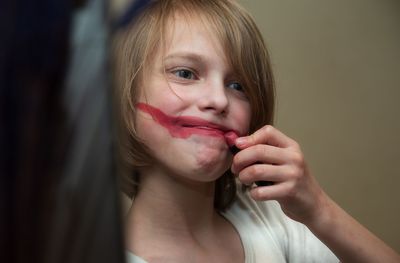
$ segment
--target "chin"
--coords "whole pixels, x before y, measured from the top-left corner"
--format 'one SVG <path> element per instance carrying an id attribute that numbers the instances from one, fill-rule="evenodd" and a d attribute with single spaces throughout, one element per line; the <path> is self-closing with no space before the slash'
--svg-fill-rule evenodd
<path id="1" fill-rule="evenodd" d="M 211 153 L 206 154 L 202 154 L 197 156 L 195 166 L 193 171 L 197 176 L 201 178 L 202 181 L 214 181 L 218 179 L 227 169 L 229 169 L 230 164 L 230 160 L 223 154 L 219 153 L 218 155 L 214 155 Z"/>

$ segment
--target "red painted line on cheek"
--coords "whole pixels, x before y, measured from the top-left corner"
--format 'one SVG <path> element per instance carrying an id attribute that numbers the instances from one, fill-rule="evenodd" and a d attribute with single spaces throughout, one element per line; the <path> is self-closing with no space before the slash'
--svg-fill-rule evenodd
<path id="1" fill-rule="evenodd" d="M 154 121 L 158 123 L 164 127 L 168 130 L 172 137 L 183 138 L 187 138 L 194 134 L 225 138 L 224 137 L 225 133 L 232 131 L 215 125 L 200 118 L 189 116 L 169 116 L 159 109 L 155 107 L 149 105 L 145 103 L 137 103 L 136 108 L 151 115 Z"/>
<path id="2" fill-rule="evenodd" d="M 178 122 L 178 117 L 174 117 L 166 115 L 165 113 L 158 109 L 154 107 L 144 103 L 136 103 L 136 108 L 151 115 L 154 120 L 155 121 L 168 130 L 173 137 L 187 138 L 191 135 L 186 132 L 186 133 L 182 130 L 180 128 L 177 124 Z"/>

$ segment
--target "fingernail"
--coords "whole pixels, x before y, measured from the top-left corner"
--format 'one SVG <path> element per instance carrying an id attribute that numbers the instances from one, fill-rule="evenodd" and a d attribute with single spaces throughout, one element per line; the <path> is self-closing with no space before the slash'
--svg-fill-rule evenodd
<path id="1" fill-rule="evenodd" d="M 236 138 L 235 144 L 240 147 L 240 146 L 244 146 L 245 145 L 247 140 L 246 139 L 245 137 L 241 137 L 237 139 Z"/>

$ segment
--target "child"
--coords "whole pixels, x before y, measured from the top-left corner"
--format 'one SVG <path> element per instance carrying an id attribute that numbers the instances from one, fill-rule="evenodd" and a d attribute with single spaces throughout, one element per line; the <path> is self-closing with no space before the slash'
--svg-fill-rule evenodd
<path id="1" fill-rule="evenodd" d="M 153 2 L 122 35 L 117 53 L 119 95 L 123 128 L 127 135 L 124 146 L 127 163 L 135 171 L 127 176 L 124 185 L 125 191 L 133 200 L 126 222 L 127 249 L 130 262 L 339 262 L 400 262 L 397 254 L 348 215 L 327 196 L 312 176 L 299 146 L 295 141 L 273 127 L 274 91 L 273 79 L 268 56 L 262 37 L 251 17 L 233 0 L 162 0 Z M 234 156 L 230 149 L 234 144 L 239 150 Z"/>

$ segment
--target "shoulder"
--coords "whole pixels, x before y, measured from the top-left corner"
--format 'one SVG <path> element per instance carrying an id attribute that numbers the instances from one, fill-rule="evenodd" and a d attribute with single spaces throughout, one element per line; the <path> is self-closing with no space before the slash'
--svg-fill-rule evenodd
<path id="1" fill-rule="evenodd" d="M 285 262 L 285 257 L 287 245 L 287 232 L 285 229 L 285 217 L 279 205 L 276 201 L 258 202 L 254 201 L 249 195 L 248 191 L 241 191 L 239 186 L 239 190 L 235 201 L 232 205 L 223 215 L 234 225 L 242 240 L 242 244 L 245 250 L 246 258 L 249 262 L 258 262 L 260 258 L 265 261 L 280 262 Z M 253 261 L 250 259 L 257 259 Z"/>
<path id="2" fill-rule="evenodd" d="M 241 191 L 239 185 L 238 189 L 237 198 L 231 207 L 225 212 L 225 216 L 233 223 L 241 235 L 248 235 L 249 243 L 254 244 L 264 250 L 272 248 L 275 252 L 281 254 L 285 261 L 292 262 L 339 262 L 333 254 L 321 241 L 317 239 L 309 229 L 304 225 L 291 219 L 285 215 L 277 201 L 267 201 L 259 202 L 252 199 L 247 191 Z M 295 259 L 303 259 L 299 261 Z"/>
<path id="3" fill-rule="evenodd" d="M 284 227 L 287 223 L 288 218 L 283 212 L 278 202 L 276 201 L 266 201 L 260 202 L 253 200 L 250 196 L 248 191 L 244 191 L 238 190 L 236 199 L 232 206 L 226 211 L 226 214 L 236 220 L 251 222 L 253 224 L 258 227 L 262 226 L 275 227 Z"/>

